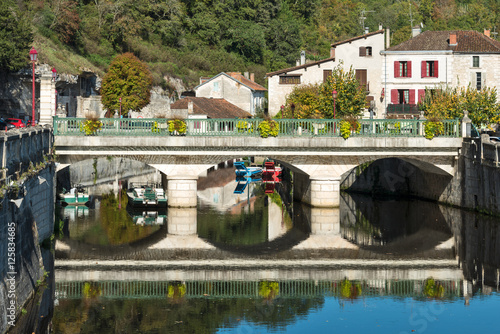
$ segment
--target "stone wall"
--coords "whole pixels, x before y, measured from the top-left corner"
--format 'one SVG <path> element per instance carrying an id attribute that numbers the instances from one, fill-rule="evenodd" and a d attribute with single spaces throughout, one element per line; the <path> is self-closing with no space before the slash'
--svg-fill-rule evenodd
<path id="1" fill-rule="evenodd" d="M 10 130 L 6 132 L 0 132 L 0 169 L 2 169 L 2 174 L 0 174 L 0 180 L 12 175 L 26 171 L 31 162 L 35 164 L 43 161 L 44 155 L 49 153 L 53 142 L 53 133 L 51 128 L 38 126 L 25 129 L 20 129 Z"/>
<path id="2" fill-rule="evenodd" d="M 40 243 L 52 235 L 54 227 L 54 205 L 55 201 L 54 184 L 55 165 L 50 163 L 36 175 L 18 181 L 20 185 L 18 190 L 12 188 L 2 195 L 0 207 L 0 253 L 0 301 L 0 333 L 4 333 L 12 319 L 6 317 L 11 312 L 7 309 L 14 301 L 16 310 L 14 315 L 19 316 L 21 309 L 25 303 L 33 294 L 39 280 L 43 277 L 43 261 L 40 248 Z M 14 259 L 15 263 L 8 262 L 10 258 Z M 15 256 L 9 255 L 14 250 Z"/>

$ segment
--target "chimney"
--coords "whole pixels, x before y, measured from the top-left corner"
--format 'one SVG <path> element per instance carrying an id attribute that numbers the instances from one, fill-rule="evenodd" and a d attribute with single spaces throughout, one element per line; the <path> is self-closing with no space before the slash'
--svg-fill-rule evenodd
<path id="1" fill-rule="evenodd" d="M 304 50 L 302 50 L 300 54 L 300 65 L 304 65 L 306 61 L 306 55 Z"/>
<path id="2" fill-rule="evenodd" d="M 365 32 L 363 33 L 368 34 L 369 32 L 369 27 L 365 27 Z"/>
<path id="3" fill-rule="evenodd" d="M 330 52 L 330 56 L 331 58 L 335 58 L 335 52 L 336 48 L 335 47 L 331 47 Z"/>
<path id="4" fill-rule="evenodd" d="M 380 23 L 378 27 L 378 30 L 382 30 L 383 28 L 382 24 Z"/>
<path id="5" fill-rule="evenodd" d="M 452 46 L 456 46 L 457 44 L 457 37 L 456 32 L 451 32 L 449 36 L 449 45 Z"/>
<path id="6" fill-rule="evenodd" d="M 244 72 L 244 77 L 247 79 L 249 79 L 249 72 Z"/>
<path id="7" fill-rule="evenodd" d="M 254 78 L 254 73 L 250 73 L 250 79 L 253 83 L 255 81 Z"/>
<path id="8" fill-rule="evenodd" d="M 416 26 L 412 28 L 412 37 L 414 37 L 418 36 L 421 32 L 421 26 Z"/>
<path id="9" fill-rule="evenodd" d="M 484 35 L 488 37 L 490 37 L 490 30 L 488 29 L 489 30 L 485 29 L 484 30 Z"/>
<path id="10" fill-rule="evenodd" d="M 193 114 L 193 102 L 190 100 L 188 100 L 188 114 Z"/>
<path id="11" fill-rule="evenodd" d="M 388 28 L 386 28 L 386 49 L 390 48 L 390 29 Z"/>

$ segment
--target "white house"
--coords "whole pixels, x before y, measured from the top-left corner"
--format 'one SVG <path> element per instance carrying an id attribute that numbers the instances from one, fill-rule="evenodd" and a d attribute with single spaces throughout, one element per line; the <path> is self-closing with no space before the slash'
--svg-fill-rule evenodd
<path id="1" fill-rule="evenodd" d="M 500 42 L 490 39 L 488 29 L 484 34 L 474 31 L 427 31 L 420 34 L 420 26 L 413 29 L 413 38 L 398 45 L 381 52 L 383 59 L 382 72 L 385 92 L 388 92 L 385 107 L 387 114 L 418 114 L 418 103 L 422 101 L 426 88 L 433 89 L 471 85 L 479 90 L 487 86 L 500 86 Z"/>
<path id="2" fill-rule="evenodd" d="M 226 73 L 222 72 L 211 78 L 202 78 L 199 85 L 194 88 L 196 97 L 200 97 L 224 99 L 254 116 L 259 109 L 263 110 L 265 99 L 265 93 L 267 90 L 262 86 L 254 82 L 254 77 L 253 73 L 248 77 L 238 72 L 232 72 Z"/>
<path id="3" fill-rule="evenodd" d="M 381 77 L 382 73 L 381 71 L 382 57 L 380 52 L 384 50 L 384 31 L 380 26 L 380 30 L 335 43 L 331 45 L 331 51 L 330 58 L 305 64 L 304 56 L 301 61 L 301 65 L 269 73 L 267 72 L 269 96 L 268 110 L 270 115 L 273 116 L 279 112 L 281 106 L 285 104 L 287 95 L 292 91 L 295 86 L 303 84 L 321 83 L 331 74 L 333 69 L 342 62 L 345 69 L 347 70 L 352 66 L 360 83 L 366 87 L 367 95 L 367 102 L 374 101 L 375 112 L 383 107 L 381 100 L 382 88 Z"/>

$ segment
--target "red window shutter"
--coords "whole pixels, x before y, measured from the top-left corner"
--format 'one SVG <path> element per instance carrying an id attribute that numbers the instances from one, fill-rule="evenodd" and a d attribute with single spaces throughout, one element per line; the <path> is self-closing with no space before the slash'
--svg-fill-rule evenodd
<path id="1" fill-rule="evenodd" d="M 427 63 L 426 61 L 422 61 L 421 64 L 421 76 L 422 78 L 426 77 L 427 69 Z"/>
<path id="2" fill-rule="evenodd" d="M 415 101 L 415 90 L 409 90 L 409 104 L 416 104 Z"/>
<path id="3" fill-rule="evenodd" d="M 434 77 L 436 77 L 436 79 L 439 75 L 438 66 L 438 61 L 434 61 Z"/>
<path id="4" fill-rule="evenodd" d="M 394 64 L 394 76 L 395 78 L 400 77 L 400 71 L 399 73 L 400 68 L 400 64 L 399 61 L 395 61 Z"/>
<path id="5" fill-rule="evenodd" d="M 418 92 L 418 103 L 419 103 L 423 102 L 425 94 L 425 89 L 419 89 Z"/>
<path id="6" fill-rule="evenodd" d="M 408 66 L 407 73 L 408 75 L 406 76 L 411 78 L 412 76 L 412 70 L 411 61 L 408 61 L 407 64 Z"/>
<path id="7" fill-rule="evenodd" d="M 399 104 L 399 97 L 398 90 L 396 89 L 392 89 L 391 92 L 391 103 L 394 104 Z"/>

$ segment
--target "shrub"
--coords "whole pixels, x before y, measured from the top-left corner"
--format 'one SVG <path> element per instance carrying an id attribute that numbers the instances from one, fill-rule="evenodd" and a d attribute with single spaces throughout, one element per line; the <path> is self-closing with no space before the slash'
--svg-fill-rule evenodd
<path id="1" fill-rule="evenodd" d="M 93 135 L 94 135 L 102 128 L 103 124 L 97 117 L 89 117 L 84 121 L 80 122 L 80 132 L 84 132 L 84 134 L 88 136 Z"/>
<path id="2" fill-rule="evenodd" d="M 348 116 L 343 118 L 340 122 L 340 135 L 345 139 L 349 138 L 350 136 L 353 132 L 358 133 L 359 133 L 361 129 L 361 125 L 356 117 L 350 116 Z"/>
<path id="3" fill-rule="evenodd" d="M 185 121 L 180 119 L 174 119 L 168 121 L 168 126 L 169 132 L 171 135 L 178 134 L 182 135 L 185 134 L 187 129 Z"/>
<path id="4" fill-rule="evenodd" d="M 260 123 L 258 127 L 258 129 L 262 138 L 266 138 L 270 136 L 276 137 L 279 133 L 279 125 L 276 121 L 269 119 L 270 120 L 265 120 Z"/>
<path id="5" fill-rule="evenodd" d="M 434 138 L 434 137 L 444 133 L 444 124 L 440 121 L 435 121 L 429 120 L 424 123 L 424 126 L 425 138 L 430 139 Z"/>

